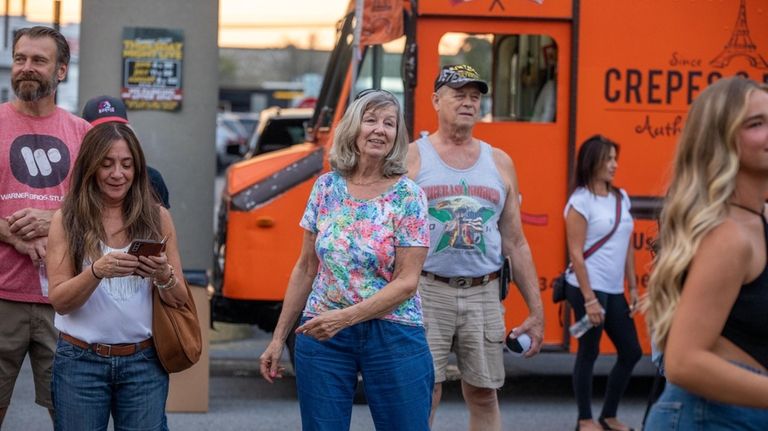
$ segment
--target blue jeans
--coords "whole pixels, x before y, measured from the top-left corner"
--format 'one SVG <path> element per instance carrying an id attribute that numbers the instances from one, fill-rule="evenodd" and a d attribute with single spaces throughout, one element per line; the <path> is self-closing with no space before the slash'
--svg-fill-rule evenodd
<path id="1" fill-rule="evenodd" d="M 768 409 L 763 409 L 744 407 L 712 401 L 693 394 L 682 388 L 667 381 L 664 391 L 658 401 L 654 404 L 646 421 L 644 429 L 650 431 L 723 431 L 746 430 L 763 431 L 768 430 Z"/>
<path id="2" fill-rule="evenodd" d="M 411 326 L 378 319 L 368 321 L 343 329 L 328 341 L 319 341 L 309 336 L 301 335 L 296 336 L 295 355 L 297 385 L 303 431 L 341 431 L 349 429 L 358 372 L 362 375 L 365 387 L 365 392 L 376 430 L 428 431 L 435 371 L 423 327 Z"/>
<path id="3" fill-rule="evenodd" d="M 55 412 L 54 427 L 56 431 L 106 430 L 111 412 L 115 431 L 127 430 L 138 431 L 158 431 L 167 429 L 165 414 L 165 404 L 168 392 L 168 375 L 162 367 L 152 346 L 129 356 L 113 357 L 98 356 L 95 352 L 77 347 L 59 338 L 53 365 L 52 394 Z"/>

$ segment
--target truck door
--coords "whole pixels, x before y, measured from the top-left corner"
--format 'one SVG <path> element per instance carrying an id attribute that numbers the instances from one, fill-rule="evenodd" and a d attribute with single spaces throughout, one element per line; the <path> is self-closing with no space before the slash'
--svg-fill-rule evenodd
<path id="1" fill-rule="evenodd" d="M 418 22 L 417 35 L 419 54 L 414 103 L 414 134 L 436 131 L 437 121 L 431 102 L 434 80 L 441 66 L 448 64 L 466 63 L 472 65 L 492 87 L 482 103 L 482 118 L 475 128 L 475 136 L 508 153 L 514 161 L 519 185 L 524 231 L 529 242 L 539 277 L 539 284 L 545 309 L 545 344 L 556 349 L 566 345 L 567 341 L 557 306 L 550 301 L 550 282 L 564 268 L 566 255 L 563 210 L 568 189 L 569 155 L 569 126 L 571 122 L 569 106 L 571 67 L 571 22 L 567 19 L 541 19 L 480 16 L 474 19 L 464 16 L 421 15 Z M 529 313 L 520 295 L 514 289 L 505 301 L 507 329 L 519 325 Z"/>

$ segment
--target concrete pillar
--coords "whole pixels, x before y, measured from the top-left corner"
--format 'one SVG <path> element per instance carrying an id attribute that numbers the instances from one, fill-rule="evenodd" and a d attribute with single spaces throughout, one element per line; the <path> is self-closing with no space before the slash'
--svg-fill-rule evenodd
<path id="1" fill-rule="evenodd" d="M 199 363 L 182 373 L 172 375 L 167 407 L 169 411 L 207 411 L 209 374 L 208 345 L 209 310 L 204 280 L 198 276 L 209 269 L 212 261 L 213 215 L 213 192 L 215 172 L 215 134 L 218 93 L 218 0 L 83 0 L 80 40 L 79 109 L 89 98 L 103 94 L 120 97 L 122 70 L 122 36 L 124 27 L 140 27 L 181 29 L 184 39 L 182 73 L 183 99 L 180 111 L 129 111 L 128 116 L 142 144 L 149 164 L 161 172 L 169 189 L 172 215 L 175 223 L 184 271 L 196 275 L 191 287 L 197 303 L 204 343 L 203 355 Z"/>
<path id="2" fill-rule="evenodd" d="M 218 0 L 83 0 L 80 42 L 79 109 L 91 97 L 104 94 L 120 97 L 122 69 L 122 32 L 124 27 L 151 27 L 183 30 L 184 41 L 182 76 L 183 94 L 182 109 L 176 112 L 154 111 L 129 111 L 128 116 L 141 142 L 150 165 L 159 170 L 165 179 L 170 193 L 171 211 L 176 226 L 184 270 L 203 271 L 211 267 L 212 256 L 213 194 L 215 170 L 215 131 L 218 94 Z"/>

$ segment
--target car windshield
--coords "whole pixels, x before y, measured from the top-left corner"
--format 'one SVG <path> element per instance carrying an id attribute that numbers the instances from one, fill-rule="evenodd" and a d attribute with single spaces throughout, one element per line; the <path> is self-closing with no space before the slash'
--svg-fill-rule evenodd
<path id="1" fill-rule="evenodd" d="M 258 139 L 255 150 L 256 155 L 288 147 L 303 142 L 305 138 L 304 124 L 309 118 L 279 118 L 271 119 L 267 124 Z"/>
<path id="2" fill-rule="evenodd" d="M 244 136 L 251 136 L 258 124 L 258 119 L 254 118 L 242 118 L 241 117 L 240 122 L 242 126 L 245 130 L 246 131 L 246 135 Z"/>
<path id="3" fill-rule="evenodd" d="M 243 138 L 247 138 L 246 130 L 239 120 L 230 118 L 223 118 L 222 121 L 224 125 L 225 125 L 239 136 Z"/>

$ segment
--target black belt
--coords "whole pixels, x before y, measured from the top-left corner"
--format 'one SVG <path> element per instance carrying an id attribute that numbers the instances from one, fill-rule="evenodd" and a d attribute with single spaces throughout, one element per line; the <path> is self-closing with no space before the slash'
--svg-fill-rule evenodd
<path id="1" fill-rule="evenodd" d="M 421 275 L 429 279 L 439 281 L 447 284 L 453 287 L 460 288 L 468 288 L 486 284 L 491 281 L 499 278 L 499 270 L 482 276 L 476 277 L 445 277 L 425 271 L 421 271 Z"/>
<path id="2" fill-rule="evenodd" d="M 149 338 L 138 343 L 114 344 L 94 343 L 90 344 L 65 333 L 60 333 L 60 337 L 64 340 L 78 347 L 95 352 L 97 355 L 106 357 L 117 356 L 128 356 L 153 345 L 153 339 Z"/>

